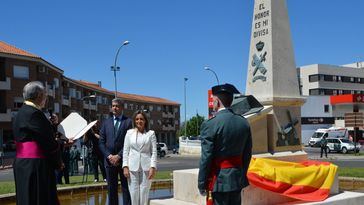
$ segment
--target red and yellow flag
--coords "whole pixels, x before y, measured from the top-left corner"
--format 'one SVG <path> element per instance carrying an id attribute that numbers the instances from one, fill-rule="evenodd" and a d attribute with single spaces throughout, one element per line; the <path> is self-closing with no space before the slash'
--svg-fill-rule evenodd
<path id="1" fill-rule="evenodd" d="M 248 177 L 250 184 L 252 184 L 263 189 L 281 194 L 293 198 L 305 201 L 324 201 L 329 195 L 330 189 L 334 181 L 337 168 L 337 166 L 328 162 L 312 161 L 306 161 L 298 163 L 274 160 L 265 158 L 252 158 L 250 164 L 248 171 Z"/>

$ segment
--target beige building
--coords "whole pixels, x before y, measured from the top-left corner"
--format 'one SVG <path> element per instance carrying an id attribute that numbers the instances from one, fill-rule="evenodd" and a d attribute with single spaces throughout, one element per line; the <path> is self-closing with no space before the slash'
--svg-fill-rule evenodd
<path id="1" fill-rule="evenodd" d="M 50 63 L 38 56 L 0 41 L 0 144 L 8 145 L 13 143 L 12 128 L 12 120 L 23 103 L 22 90 L 26 83 L 37 80 L 43 82 L 47 89 L 48 93 L 48 110 L 51 110 L 59 116 L 62 121 L 70 112 L 77 112 L 83 116 L 86 120 L 103 120 L 109 116 L 111 107 L 111 101 L 114 97 L 114 92 L 101 87 L 101 82 L 94 83 L 76 80 L 66 77 L 63 70 Z M 146 96 L 133 94 L 118 93 L 118 97 L 124 99 L 124 115 L 131 117 L 134 112 L 139 109 L 146 110 L 150 118 L 150 128 L 156 131 L 158 142 L 164 142 L 170 146 L 176 144 L 176 134 L 180 124 L 180 104 L 163 98 Z"/>

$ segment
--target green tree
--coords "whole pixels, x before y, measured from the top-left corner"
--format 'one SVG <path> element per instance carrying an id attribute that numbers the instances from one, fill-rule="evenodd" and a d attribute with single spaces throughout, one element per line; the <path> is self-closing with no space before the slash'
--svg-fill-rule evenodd
<path id="1" fill-rule="evenodd" d="M 179 135 L 182 136 L 196 136 L 200 135 L 200 131 L 201 125 L 205 120 L 205 117 L 201 116 L 197 114 L 197 115 L 193 117 L 189 120 L 188 119 L 187 123 L 183 123 L 180 130 L 179 131 Z M 187 128 L 186 130 L 187 134 L 185 134 L 185 127 L 187 124 Z"/>

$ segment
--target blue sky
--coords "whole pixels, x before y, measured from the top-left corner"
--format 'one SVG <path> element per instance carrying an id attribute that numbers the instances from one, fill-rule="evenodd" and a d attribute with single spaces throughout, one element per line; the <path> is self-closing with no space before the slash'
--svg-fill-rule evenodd
<path id="1" fill-rule="evenodd" d="M 187 76 L 187 114 L 189 118 L 198 113 L 207 116 L 207 90 L 217 82 L 213 74 L 203 69 L 206 64 L 218 74 L 221 83 L 228 82 L 234 84 L 240 91 L 245 92 L 246 70 L 248 63 L 251 24 L 253 9 L 253 0 L 152 0 L 136 1 L 117 0 L 99 1 L 94 0 L 80 1 L 69 0 L 57 1 L 32 1 L 2 0 L 0 16 L 1 21 L 0 40 L 11 44 L 40 56 L 63 70 L 65 75 L 74 79 L 94 82 L 101 81 L 104 88 L 114 90 L 113 75 L 109 68 L 113 63 L 117 49 L 125 39 L 131 43 L 124 47 L 119 54 L 118 65 L 122 70 L 117 73 L 118 90 L 122 92 L 161 97 L 181 103 L 182 117 L 184 112 L 183 78 Z M 364 31 L 362 11 L 364 7 L 364 1 L 360 0 L 345 1 L 341 0 L 287 0 L 295 57 L 297 66 L 320 63 L 338 65 L 364 60 Z"/>

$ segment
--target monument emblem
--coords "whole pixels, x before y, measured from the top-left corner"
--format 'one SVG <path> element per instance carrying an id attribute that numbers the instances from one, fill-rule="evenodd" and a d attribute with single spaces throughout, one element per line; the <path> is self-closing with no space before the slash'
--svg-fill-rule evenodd
<path id="1" fill-rule="evenodd" d="M 260 41 L 256 44 L 256 47 L 257 51 L 261 53 L 259 56 L 255 53 L 254 53 L 252 57 L 253 57 L 251 64 L 254 68 L 253 74 L 254 78 L 251 80 L 254 82 L 259 79 L 263 81 L 266 81 L 266 77 L 264 75 L 266 74 L 267 70 L 264 64 L 262 63 L 266 61 L 267 50 L 263 53 L 262 51 L 264 47 L 264 42 Z M 258 70 L 263 75 L 256 75 Z"/>

